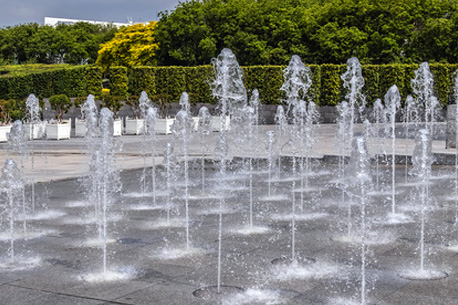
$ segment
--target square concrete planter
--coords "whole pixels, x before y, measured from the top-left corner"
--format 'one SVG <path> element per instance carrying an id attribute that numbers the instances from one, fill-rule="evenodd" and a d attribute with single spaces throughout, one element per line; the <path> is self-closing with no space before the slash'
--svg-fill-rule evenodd
<path id="1" fill-rule="evenodd" d="M 8 139 L 7 136 L 11 129 L 12 125 L 2 125 L 4 126 L 0 126 L 0 142 L 7 142 Z"/>
<path id="2" fill-rule="evenodd" d="M 87 130 L 86 125 L 86 121 L 84 120 L 80 120 L 76 118 L 75 121 L 75 137 L 85 137 Z M 113 135 L 116 136 L 121 136 L 122 132 L 122 120 L 115 120 L 113 124 Z"/>
<path id="3" fill-rule="evenodd" d="M 144 119 L 128 119 L 128 117 L 125 121 L 125 134 L 132 135 L 136 135 L 143 134 L 144 130 Z"/>
<path id="4" fill-rule="evenodd" d="M 86 126 L 86 122 L 85 120 L 81 120 L 77 118 L 75 118 L 75 137 L 84 137 L 86 134 L 87 130 Z"/>
<path id="5" fill-rule="evenodd" d="M 167 118 L 165 119 L 156 119 L 155 122 L 155 132 L 158 134 L 167 134 L 171 133 L 171 127 L 173 124 L 175 120 L 176 119 Z"/>
<path id="6" fill-rule="evenodd" d="M 222 118 L 221 116 L 212 116 L 211 119 L 211 130 L 214 131 L 219 131 L 221 130 Z M 226 116 L 226 124 L 225 129 L 226 131 L 230 129 L 230 116 Z"/>
<path id="7" fill-rule="evenodd" d="M 61 123 L 53 122 L 55 123 L 48 123 L 46 126 L 46 136 L 48 140 L 55 140 L 70 139 L 71 127 L 71 119 L 67 120 L 65 120 Z"/>
<path id="8" fill-rule="evenodd" d="M 122 135 L 123 127 L 123 121 L 119 119 L 115 119 L 113 125 L 113 135 L 116 136 L 120 136 Z"/>
<path id="9" fill-rule="evenodd" d="M 26 132 L 29 131 L 28 138 L 29 140 L 33 138 L 34 139 L 40 139 L 44 138 L 46 131 L 47 122 L 45 121 L 41 121 L 33 124 L 33 136 L 32 135 L 32 124 L 30 123 L 28 123 L 24 124 L 24 125 Z"/>

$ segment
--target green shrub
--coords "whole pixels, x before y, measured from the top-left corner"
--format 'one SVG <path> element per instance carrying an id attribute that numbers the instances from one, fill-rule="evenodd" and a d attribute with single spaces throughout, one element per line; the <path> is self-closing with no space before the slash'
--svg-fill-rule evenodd
<path id="1" fill-rule="evenodd" d="M 102 102 L 102 107 L 106 107 L 107 108 L 113 112 L 115 119 L 117 116 L 117 114 L 123 105 L 122 101 L 123 97 L 112 95 L 108 89 L 104 89 L 101 93 L 97 98 L 98 99 Z"/>
<path id="2" fill-rule="evenodd" d="M 21 114 L 22 112 L 20 106 L 16 100 L 14 99 L 7 99 L 9 100 L 0 99 L 0 121 L 4 124 L 10 124 L 14 121 L 21 118 Z"/>
<path id="3" fill-rule="evenodd" d="M 61 123 L 63 119 L 63 116 L 68 110 L 72 105 L 72 103 L 70 99 L 67 95 L 63 94 L 57 94 L 59 95 L 54 95 L 49 98 L 49 101 L 51 108 L 57 112 L 57 117 L 56 115 L 57 120 Z"/>

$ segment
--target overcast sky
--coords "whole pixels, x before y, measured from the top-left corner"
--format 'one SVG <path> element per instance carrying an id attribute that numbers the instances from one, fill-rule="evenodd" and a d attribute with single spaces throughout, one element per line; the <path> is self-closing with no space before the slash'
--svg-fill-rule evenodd
<path id="1" fill-rule="evenodd" d="M 55 17 L 81 19 L 120 22 L 127 22 L 127 17 L 131 17 L 134 22 L 139 21 L 143 21 L 157 20 L 157 15 L 160 11 L 173 10 L 180 0 L 76 0 L 0 0 L 0 27 L 8 26 L 33 22 L 43 24 L 44 17 Z M 180 2 L 185 2 L 185 0 L 181 0 Z"/>

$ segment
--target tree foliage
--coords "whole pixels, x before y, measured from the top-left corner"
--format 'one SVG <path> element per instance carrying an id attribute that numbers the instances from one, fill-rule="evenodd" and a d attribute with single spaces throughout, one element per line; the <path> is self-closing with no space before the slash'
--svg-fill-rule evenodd
<path id="1" fill-rule="evenodd" d="M 49 101 L 51 108 L 57 112 L 56 119 L 61 123 L 64 115 L 72 105 L 72 103 L 70 99 L 67 95 L 63 94 L 57 94 L 59 95 L 54 95 L 49 98 Z"/>
<path id="2" fill-rule="evenodd" d="M 162 13 L 155 34 L 159 49 L 157 53 L 158 65 L 194 65 L 207 64 L 224 47 L 230 48 L 236 55 L 241 65 L 276 64 L 287 64 L 293 54 L 298 54 L 306 63 L 345 63 L 349 57 L 356 56 L 365 64 L 414 63 L 423 61 L 438 62 L 458 62 L 458 18 L 456 1 L 449 0 L 298 0 L 192 0 L 179 4 L 174 11 Z"/>
<path id="3" fill-rule="evenodd" d="M 35 23 L 25 24 L 4 28 L 0 28 L 0 62 L 5 64 L 10 63 L 43 63 L 47 64 L 56 63 L 82 64 L 95 62 L 100 44 L 110 40 L 118 29 L 112 26 L 104 26 L 81 22 L 73 25 L 60 24 L 55 27 L 49 26 L 40 26 Z"/>
<path id="4" fill-rule="evenodd" d="M 157 49 L 154 33 L 157 22 L 151 22 L 145 25 L 143 24 L 137 24 L 126 27 L 122 27 L 114 36 L 111 40 L 101 45 L 98 55 L 97 63 L 106 69 L 108 66 L 125 66 L 150 65 L 155 63 L 155 53 Z"/>

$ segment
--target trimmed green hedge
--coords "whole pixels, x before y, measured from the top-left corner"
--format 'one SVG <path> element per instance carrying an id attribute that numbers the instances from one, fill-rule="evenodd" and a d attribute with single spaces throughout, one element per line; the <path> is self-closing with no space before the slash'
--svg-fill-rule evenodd
<path id="1" fill-rule="evenodd" d="M 102 76 L 100 68 L 96 67 L 76 66 L 66 66 L 61 69 L 47 70 L 30 73 L 24 73 L 14 76 L 5 76 L 0 78 L 0 98 L 5 99 L 13 98 L 14 99 L 22 99 L 33 93 L 39 98 L 44 98 L 59 94 L 64 94 L 72 97 L 87 96 L 89 93 L 96 94 L 101 91 L 101 80 Z"/>
<path id="2" fill-rule="evenodd" d="M 133 67 L 129 69 L 128 74 L 128 90 L 130 95 L 139 96 L 143 90 L 150 96 L 154 96 L 156 93 L 156 88 L 154 68 L 146 66 L 141 66 L 139 67 Z"/>
<path id="3" fill-rule="evenodd" d="M 175 66 L 161 67 L 112 67 L 108 72 L 111 88 L 111 94 L 124 97 L 129 95 L 138 96 L 143 90 L 147 92 L 152 100 L 160 99 L 174 102 L 178 102 L 183 91 L 188 92 L 191 104 L 211 102 L 215 103 L 209 85 L 214 77 L 213 67 L 209 65 L 193 67 L 179 67 Z M 19 75 L 14 77 L 4 76 L 0 77 L 0 98 L 4 99 L 15 98 L 23 98 L 34 92 L 39 98 L 48 97 L 55 94 L 65 94 L 73 97 L 91 94 L 98 95 L 101 90 L 102 70 L 97 66 L 79 66 Z M 392 65 L 362 65 L 365 82 L 364 92 L 366 95 L 367 105 L 371 106 L 377 98 L 383 99 L 388 89 L 393 85 L 397 85 L 404 100 L 412 91 L 410 82 L 414 77 L 414 71 L 418 69 L 419 65 L 409 64 L 396 64 Z M 313 84 L 310 92 L 314 101 L 321 106 L 335 106 L 344 99 L 346 93 L 340 76 L 346 71 L 346 65 L 323 64 L 321 65 L 310 65 L 313 75 Z M 279 104 L 284 97 L 283 93 L 279 90 L 283 82 L 283 70 L 286 66 L 251 66 L 242 67 L 245 73 L 244 80 L 246 88 L 250 93 L 254 88 L 259 90 L 261 101 L 266 104 Z M 452 101 L 453 80 L 452 75 L 458 68 L 458 64 L 444 64 L 437 63 L 429 65 L 434 76 L 435 93 L 443 106 Z"/>
<path id="4" fill-rule="evenodd" d="M 109 71 L 110 87 L 110 92 L 112 95 L 117 96 L 121 98 L 125 98 L 127 97 L 128 89 L 128 75 L 127 68 L 125 67 L 111 67 Z"/>
<path id="5" fill-rule="evenodd" d="M 85 68 L 86 76 L 86 88 L 87 94 L 91 94 L 95 96 L 96 96 L 100 95 L 102 88 L 102 76 L 103 78 L 102 70 L 100 67 L 96 66 L 89 66 Z"/>

